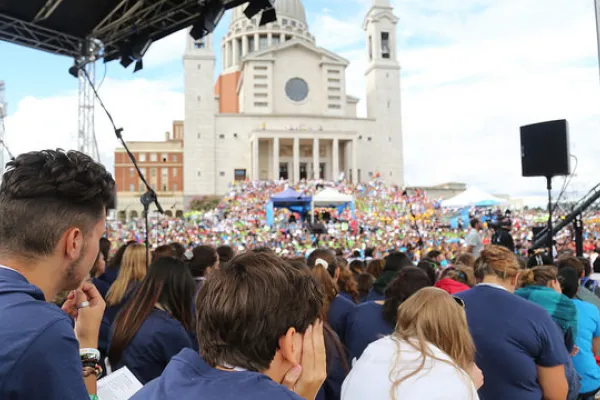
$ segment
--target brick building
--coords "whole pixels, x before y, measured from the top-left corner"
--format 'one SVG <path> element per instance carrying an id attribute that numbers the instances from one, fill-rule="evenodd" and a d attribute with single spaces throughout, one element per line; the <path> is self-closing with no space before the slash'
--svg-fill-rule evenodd
<path id="1" fill-rule="evenodd" d="M 183 121 L 173 121 L 173 133 L 167 132 L 165 136 L 165 140 L 160 142 L 140 141 L 126 142 L 135 157 L 141 170 L 150 186 L 154 189 L 167 216 L 183 216 L 184 205 L 183 196 Z M 145 191 L 145 187 L 134 168 L 124 148 L 120 147 L 115 150 L 114 161 L 115 168 L 114 175 L 117 186 L 117 219 L 124 220 L 143 216 L 143 207 L 140 201 L 140 197 Z M 156 208 L 152 205 L 151 212 Z"/>

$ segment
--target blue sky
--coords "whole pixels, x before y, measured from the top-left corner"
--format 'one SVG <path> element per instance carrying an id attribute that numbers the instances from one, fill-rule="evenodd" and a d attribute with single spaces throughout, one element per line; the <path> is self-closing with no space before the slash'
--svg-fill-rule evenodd
<path id="1" fill-rule="evenodd" d="M 600 86 L 593 1 L 571 0 L 391 0 L 400 21 L 398 27 L 398 51 L 402 68 L 402 90 L 406 183 L 427 185 L 451 181 L 464 181 L 494 192 L 527 195 L 543 192 L 543 181 L 520 178 L 518 126 L 549 119 L 568 118 L 571 129 L 571 151 L 580 161 L 571 189 L 585 190 L 600 179 L 597 134 L 600 130 Z M 75 147 L 74 139 L 77 126 L 76 80 L 67 73 L 72 60 L 0 41 L 0 79 L 6 81 L 9 110 L 7 141 L 16 153 L 46 146 Z M 109 63 L 101 94 L 119 126 L 125 127 L 125 138 L 160 140 L 172 121 L 183 117 L 183 97 L 182 54 L 186 33 L 180 33 L 153 44 L 145 59 L 145 70 L 135 74 L 115 62 Z M 347 92 L 364 99 L 365 43 L 361 25 L 371 0 L 327 0 L 304 0 L 311 32 L 316 36 L 317 44 L 341 55 L 351 62 L 347 72 Z M 97 110 L 96 124 L 103 162 L 112 166 L 112 152 L 117 143 L 103 115 Z M 227 13 L 214 34 L 214 48 L 220 48 L 221 37 L 227 30 L 230 18 Z M 104 65 L 98 64 L 98 82 L 104 73 Z"/>

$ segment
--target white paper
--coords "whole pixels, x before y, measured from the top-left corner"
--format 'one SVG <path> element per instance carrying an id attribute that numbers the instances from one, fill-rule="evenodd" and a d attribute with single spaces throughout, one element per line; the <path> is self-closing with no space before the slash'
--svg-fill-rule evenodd
<path id="1" fill-rule="evenodd" d="M 101 379 L 97 383 L 97 392 L 99 400 L 129 400 L 136 392 L 140 390 L 143 386 L 131 372 L 127 367 L 123 367 L 107 376 Z"/>

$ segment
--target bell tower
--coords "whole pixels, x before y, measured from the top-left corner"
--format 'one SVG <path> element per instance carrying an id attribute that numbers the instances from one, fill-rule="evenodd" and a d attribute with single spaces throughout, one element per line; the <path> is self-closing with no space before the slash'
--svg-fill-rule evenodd
<path id="1" fill-rule="evenodd" d="M 214 90 L 215 55 L 213 51 L 212 34 L 195 41 L 188 33 L 183 61 L 184 65 L 184 94 L 185 108 L 184 131 L 184 202 L 188 205 L 190 200 L 199 195 L 214 194 L 216 189 L 215 152 L 215 115 L 217 111 Z"/>
<path id="2" fill-rule="evenodd" d="M 382 157 L 378 157 L 375 167 L 385 181 L 404 186 L 403 149 L 400 84 L 400 65 L 397 54 L 397 24 L 399 20 L 395 14 L 388 0 L 372 0 L 372 5 L 364 20 L 363 27 L 366 33 L 368 58 L 367 69 L 365 73 L 366 82 L 367 116 L 376 120 L 376 132 L 372 132 L 375 149 Z"/>

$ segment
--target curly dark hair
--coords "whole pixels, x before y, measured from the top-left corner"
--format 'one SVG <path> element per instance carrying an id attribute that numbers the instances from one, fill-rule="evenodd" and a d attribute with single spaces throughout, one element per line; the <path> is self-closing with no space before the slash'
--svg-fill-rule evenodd
<path id="1" fill-rule="evenodd" d="M 7 163 L 0 188 L 0 251 L 14 253 L 26 256 L 46 256 L 52 253 L 61 237 L 68 228 L 76 226 L 85 234 L 91 231 L 100 219 L 104 218 L 107 209 L 114 201 L 115 183 L 110 173 L 104 167 L 85 154 L 75 151 L 64 151 L 59 149 L 29 152 L 21 155 Z"/>

